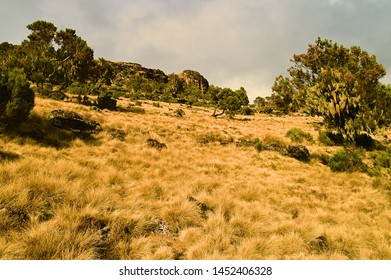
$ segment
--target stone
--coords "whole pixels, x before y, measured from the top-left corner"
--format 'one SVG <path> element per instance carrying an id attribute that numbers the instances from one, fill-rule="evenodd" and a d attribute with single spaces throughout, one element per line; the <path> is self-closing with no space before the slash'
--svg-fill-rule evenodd
<path id="1" fill-rule="evenodd" d="M 167 148 L 167 145 L 165 143 L 161 143 L 155 139 L 150 138 L 148 139 L 147 140 L 147 145 L 151 147 L 155 148 L 160 151 L 164 148 L 168 149 Z"/>
<path id="2" fill-rule="evenodd" d="M 51 125 L 61 129 L 68 130 L 77 133 L 90 134 L 94 134 L 98 133 L 103 130 L 99 123 L 86 117 L 80 115 L 72 111 L 60 110 L 55 110 L 48 113 L 47 117 Z"/>
<path id="3" fill-rule="evenodd" d="M 305 146 L 301 145 L 294 145 L 288 147 L 288 155 L 300 161 L 305 162 L 309 162 L 310 160 L 310 155 L 309 151 Z"/>

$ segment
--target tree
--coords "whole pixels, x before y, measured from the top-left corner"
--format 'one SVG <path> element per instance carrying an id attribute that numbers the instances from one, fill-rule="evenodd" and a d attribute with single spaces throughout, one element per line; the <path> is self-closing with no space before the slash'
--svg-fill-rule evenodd
<path id="1" fill-rule="evenodd" d="M 212 101 L 215 107 L 214 112 L 212 116 L 216 117 L 224 114 L 224 113 L 230 116 L 234 116 L 237 111 L 241 109 L 243 105 L 244 106 L 249 105 L 249 100 L 247 94 L 244 88 L 242 87 L 238 90 L 234 91 L 229 88 L 218 89 L 220 88 L 211 86 L 210 88 Z M 221 109 L 222 111 L 221 113 L 217 114 L 217 109 Z"/>
<path id="2" fill-rule="evenodd" d="M 6 74 L 0 75 L 0 119 L 2 122 L 7 124 L 12 123 L 17 123 L 25 121 L 28 117 L 31 111 L 34 106 L 34 92 L 30 89 L 30 85 L 22 69 L 15 69 Z"/>
<path id="3" fill-rule="evenodd" d="M 26 26 L 32 32 L 28 36 L 28 40 L 23 41 L 21 45 L 21 51 L 20 55 L 22 60 L 21 63 L 29 79 L 38 84 L 42 85 L 46 78 L 50 76 L 56 70 L 56 53 L 54 45 L 54 40 L 57 29 L 52 23 L 40 20 Z"/>
<path id="4" fill-rule="evenodd" d="M 306 108 L 309 113 L 322 116 L 327 127 L 341 133 L 348 142 L 352 142 L 355 136 L 361 133 L 372 133 L 383 119 L 385 109 L 382 103 L 384 97 L 379 81 L 386 73 L 384 67 L 376 62 L 376 57 L 367 53 L 356 46 L 346 48 L 331 41 L 318 38 L 314 45 L 309 45 L 307 53 L 293 56 L 293 66 L 287 70 L 292 78 L 288 79 L 280 76 L 276 79 L 275 90 L 282 96 L 290 96 L 286 106 L 295 106 L 293 102 Z"/>
<path id="5" fill-rule="evenodd" d="M 61 74 L 65 86 L 69 86 L 71 83 L 76 81 L 81 82 L 85 82 L 87 78 L 91 75 L 90 71 L 93 69 L 94 63 L 94 56 L 93 51 L 87 44 L 87 42 L 76 35 L 76 31 L 72 29 L 60 30 L 56 35 L 55 41 L 59 47 L 57 51 L 58 69 Z"/>

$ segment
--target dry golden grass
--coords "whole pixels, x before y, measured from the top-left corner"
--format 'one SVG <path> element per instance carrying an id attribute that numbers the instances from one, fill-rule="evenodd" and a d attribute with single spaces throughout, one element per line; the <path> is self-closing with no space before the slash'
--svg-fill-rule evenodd
<path id="1" fill-rule="evenodd" d="M 145 114 L 118 112 L 97 112 L 76 104 L 37 99 L 33 115 L 20 129 L 26 131 L 33 127 L 46 131 L 48 140 L 42 144 L 25 137 L 5 135 L 0 138 L 1 151 L 16 155 L 14 160 L 0 160 L 0 259 L 391 259 L 391 197 L 387 187 L 390 183 L 385 179 L 374 179 L 363 173 L 333 173 L 316 159 L 307 164 L 271 151 L 258 152 L 254 147 L 236 147 L 235 142 L 243 140 L 251 141 L 257 138 L 289 145 L 290 141 L 284 134 L 295 126 L 318 137 L 314 125 L 319 119 L 307 117 L 276 117 L 261 115 L 231 119 L 210 117 L 212 111 L 204 108 L 189 108 L 175 104 L 161 103 L 161 108 L 154 107 L 151 102 L 143 103 Z M 105 130 L 91 139 L 82 140 L 52 128 L 45 121 L 45 113 L 55 109 L 69 109 L 100 122 Z M 312 153 L 331 154 L 336 148 L 325 147 L 316 142 L 306 144 Z M 107 132 L 111 128 L 121 129 L 127 133 L 124 142 L 114 138 Z M 147 138 L 153 138 L 166 144 L 167 148 L 160 151 L 147 145 Z M 177 117 L 174 111 L 180 107 L 187 113 L 183 118 Z M 124 106 L 129 102 L 121 99 Z"/>

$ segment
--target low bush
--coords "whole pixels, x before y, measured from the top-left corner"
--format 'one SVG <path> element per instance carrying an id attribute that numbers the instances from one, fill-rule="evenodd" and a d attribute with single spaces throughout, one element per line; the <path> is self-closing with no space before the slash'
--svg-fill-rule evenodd
<path id="1" fill-rule="evenodd" d="M 364 162 L 362 160 L 361 153 L 357 150 L 351 150 L 343 149 L 334 154 L 329 160 L 328 164 L 331 170 L 335 172 L 355 172 L 353 171 L 365 172 L 369 169 L 368 168 Z"/>
<path id="2" fill-rule="evenodd" d="M 254 111 L 251 107 L 247 106 L 245 106 L 241 109 L 240 113 L 243 115 L 250 116 L 250 115 L 254 115 Z"/>
<path id="3" fill-rule="evenodd" d="M 313 140 L 313 138 L 311 134 L 307 132 L 305 132 L 299 128 L 292 128 L 286 133 L 286 137 L 289 137 L 292 141 L 297 143 L 301 143 L 305 140 L 312 142 Z"/>
<path id="4" fill-rule="evenodd" d="M 100 109 L 106 109 L 110 110 L 115 111 L 117 106 L 116 107 L 117 101 L 114 99 L 113 99 L 111 95 L 107 93 L 102 93 L 97 99 L 97 107 Z"/>
<path id="5" fill-rule="evenodd" d="M 343 145 L 344 141 L 342 134 L 333 132 L 328 130 L 320 130 L 319 132 L 318 141 L 327 146 L 334 146 Z"/>

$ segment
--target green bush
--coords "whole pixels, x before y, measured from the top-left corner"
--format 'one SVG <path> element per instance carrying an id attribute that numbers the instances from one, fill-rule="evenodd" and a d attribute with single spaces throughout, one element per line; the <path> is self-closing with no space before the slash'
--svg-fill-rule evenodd
<path id="1" fill-rule="evenodd" d="M 28 119 L 30 112 L 34 106 L 34 93 L 30 86 L 25 74 L 22 69 L 15 69 L 4 75 L 0 75 L 0 120 L 6 123 L 17 123 L 22 122 Z"/>
<path id="2" fill-rule="evenodd" d="M 265 148 L 263 144 L 262 143 L 258 137 L 255 141 L 254 146 L 257 151 L 259 151 L 259 152 L 264 150 Z"/>
<path id="3" fill-rule="evenodd" d="M 334 154 L 329 160 L 328 164 L 331 170 L 335 172 L 355 172 L 353 171 L 365 172 L 369 169 L 363 161 L 359 151 L 357 150 L 351 150 L 343 149 Z"/>
<path id="4" fill-rule="evenodd" d="M 117 100 L 113 99 L 112 99 L 111 95 L 107 93 L 102 93 L 97 99 L 97 107 L 100 109 L 106 109 L 114 111 L 117 107 Z"/>
<path id="5" fill-rule="evenodd" d="M 374 161 L 374 166 L 378 167 L 389 168 L 391 167 L 391 148 L 386 149 L 388 150 L 382 151 L 373 152 L 372 157 Z"/>
<path id="6" fill-rule="evenodd" d="M 254 115 L 254 112 L 252 108 L 248 106 L 244 106 L 241 110 L 241 114 L 244 115 L 248 116 L 253 115 Z"/>
<path id="7" fill-rule="evenodd" d="M 327 146 L 334 146 L 343 145 L 344 141 L 342 134 L 333 132 L 328 130 L 320 130 L 319 132 L 318 141 Z"/>
<path id="8" fill-rule="evenodd" d="M 312 142 L 313 140 L 312 134 L 305 132 L 299 128 L 291 128 L 286 134 L 286 136 L 290 138 L 293 142 L 301 143 L 305 140 Z"/>
<path id="9" fill-rule="evenodd" d="M 69 92 L 73 94 L 82 95 L 88 95 L 89 93 L 89 89 L 87 85 L 79 83 L 80 82 L 73 82 L 68 88 Z"/>

